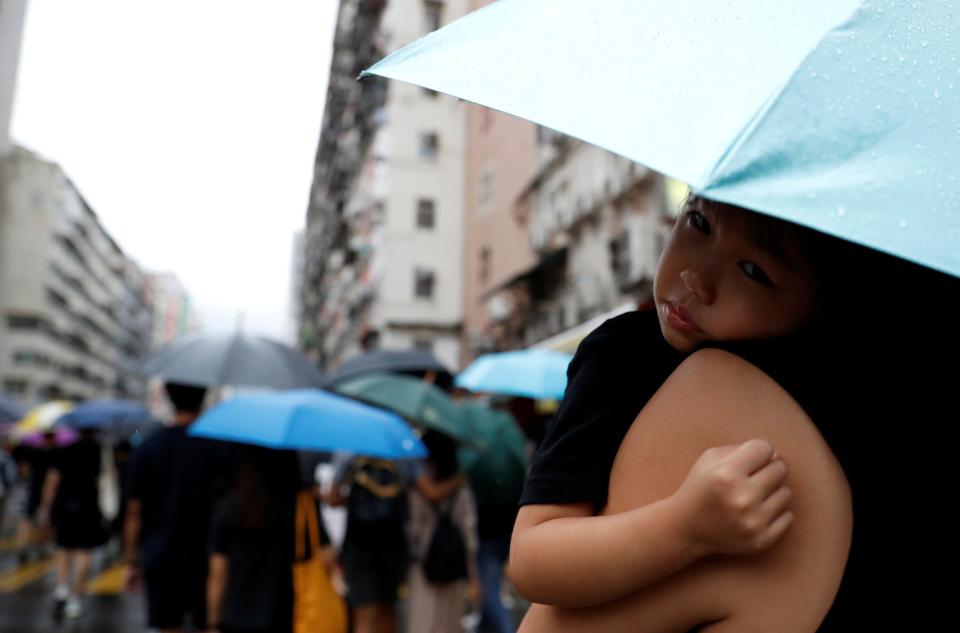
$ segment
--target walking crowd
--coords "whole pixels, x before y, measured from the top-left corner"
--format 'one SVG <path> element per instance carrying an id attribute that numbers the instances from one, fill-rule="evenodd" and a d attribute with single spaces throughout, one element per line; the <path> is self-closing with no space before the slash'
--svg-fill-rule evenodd
<path id="1" fill-rule="evenodd" d="M 503 574 L 522 481 L 522 460 L 519 475 L 507 478 L 497 499 L 475 495 L 458 459 L 462 441 L 428 428 L 420 436 L 426 451 L 422 460 L 393 460 L 343 452 L 321 455 L 197 437 L 189 431 L 204 410 L 208 388 L 170 382 L 164 388 L 174 413 L 169 424 L 155 428 L 133 449 L 125 438 L 110 450 L 111 438 L 94 429 L 85 429 L 61 447 L 52 428 L 35 447 L 18 444 L 3 452 L 4 507 L 17 521 L 17 543 L 21 565 L 44 553 L 46 534 L 53 534 L 57 575 L 52 605 L 55 618 L 78 619 L 84 612 L 84 595 L 96 549 L 109 543 L 123 558 L 127 591 L 143 591 L 150 630 L 252 632 L 315 631 L 370 633 L 401 631 L 435 633 L 466 630 L 502 633 L 516 629 L 501 597 Z M 339 529 L 328 530 L 323 516 L 337 520 Z M 324 482 L 320 472 L 333 473 Z"/>

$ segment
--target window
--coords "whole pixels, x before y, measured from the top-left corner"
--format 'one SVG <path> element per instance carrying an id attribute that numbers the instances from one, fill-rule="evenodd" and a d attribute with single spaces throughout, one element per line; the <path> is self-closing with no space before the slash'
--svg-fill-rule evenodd
<path id="1" fill-rule="evenodd" d="M 432 298 L 434 293 L 435 277 L 433 271 L 422 269 L 416 269 L 414 272 L 414 293 L 417 298 Z"/>
<path id="2" fill-rule="evenodd" d="M 420 134 L 420 158 L 426 160 L 433 160 L 437 157 L 439 146 L 439 140 L 438 135 L 434 132 L 426 132 Z"/>
<path id="3" fill-rule="evenodd" d="M 489 246 L 485 246 L 480 250 L 479 259 L 479 277 L 481 281 L 485 282 L 489 279 L 491 264 L 491 250 Z"/>
<path id="4" fill-rule="evenodd" d="M 432 32 L 440 28 L 442 24 L 443 2 L 436 0 L 425 0 L 423 5 L 424 9 L 424 27 L 427 33 Z"/>
<path id="5" fill-rule="evenodd" d="M 416 227 L 424 229 L 432 229 L 435 225 L 435 204 L 433 200 L 429 199 L 419 199 L 417 205 Z"/>
<path id="6" fill-rule="evenodd" d="M 417 351 L 422 352 L 429 354 L 433 354 L 433 341 L 427 339 L 417 338 L 414 339 L 412 344 L 413 348 Z"/>
<path id="7" fill-rule="evenodd" d="M 13 354 L 14 364 L 19 365 L 33 366 L 42 368 L 49 367 L 51 363 L 49 357 L 41 353 L 29 351 L 18 351 Z"/>
<path id="8" fill-rule="evenodd" d="M 6 379 L 3 385 L 4 392 L 12 396 L 20 396 L 26 394 L 28 387 L 28 381 L 12 379 Z"/>
<path id="9" fill-rule="evenodd" d="M 34 317 L 14 315 L 7 316 L 7 325 L 12 330 L 39 330 L 43 328 L 44 324 L 42 319 Z"/>
<path id="10" fill-rule="evenodd" d="M 484 169 L 481 175 L 478 190 L 478 203 L 480 208 L 484 209 L 492 202 L 494 193 L 494 170 L 492 165 L 487 165 Z"/>

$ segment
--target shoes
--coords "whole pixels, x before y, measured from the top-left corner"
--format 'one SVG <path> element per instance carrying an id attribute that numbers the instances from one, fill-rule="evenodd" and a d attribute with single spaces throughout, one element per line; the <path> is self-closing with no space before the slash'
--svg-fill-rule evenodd
<path id="1" fill-rule="evenodd" d="M 72 596 L 67 599 L 64 609 L 64 616 L 68 619 L 74 619 L 79 617 L 82 613 L 82 605 L 79 597 L 75 596 Z"/>
<path id="2" fill-rule="evenodd" d="M 58 584 L 55 588 L 53 594 L 55 600 L 59 602 L 62 601 L 66 601 L 69 597 L 70 593 L 69 588 L 66 584 Z"/>

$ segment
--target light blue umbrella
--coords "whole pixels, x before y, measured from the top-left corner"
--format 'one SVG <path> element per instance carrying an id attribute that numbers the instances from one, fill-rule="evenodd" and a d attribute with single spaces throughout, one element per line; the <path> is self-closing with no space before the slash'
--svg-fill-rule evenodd
<path id="1" fill-rule="evenodd" d="M 561 399 L 566 387 L 566 371 L 572 356 L 568 354 L 548 350 L 530 349 L 482 355 L 455 377 L 456 386 L 476 392 L 512 395 L 540 399 Z"/>
<path id="2" fill-rule="evenodd" d="M 270 448 L 325 452 L 341 451 L 389 459 L 399 459 L 425 457 L 426 449 L 410 427 L 396 414 L 321 390 L 298 390 L 237 396 L 209 410 L 190 426 L 190 435 L 258 445 Z"/>
<path id="3" fill-rule="evenodd" d="M 736 0 L 728 3 L 697 0 L 500 0 L 392 54 L 366 72 L 418 84 L 530 120 L 613 151 L 687 183 L 703 196 L 775 215 L 960 276 L 960 8 L 951 1 L 853 0 Z"/>

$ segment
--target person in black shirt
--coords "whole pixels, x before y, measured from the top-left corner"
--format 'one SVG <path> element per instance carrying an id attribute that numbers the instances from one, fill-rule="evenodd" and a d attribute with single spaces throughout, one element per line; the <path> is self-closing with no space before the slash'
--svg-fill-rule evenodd
<path id="1" fill-rule="evenodd" d="M 48 516 L 55 527 L 57 582 L 54 595 L 57 602 L 55 614 L 62 612 L 69 618 L 79 617 L 82 609 L 80 599 L 84 592 L 92 561 L 92 549 L 104 543 L 108 534 L 99 507 L 98 479 L 101 468 L 101 448 L 93 430 L 81 431 L 81 437 L 76 443 L 51 451 L 40 513 Z M 70 577 L 71 567 L 73 571 L 72 583 Z"/>
<path id="2" fill-rule="evenodd" d="M 294 561 L 295 507 L 297 496 L 303 487 L 300 476 L 300 467 L 296 453 L 249 446 L 240 450 L 237 480 L 232 492 L 219 504 L 212 523 L 210 538 L 210 571 L 207 589 L 208 609 L 208 629 L 230 633 L 289 633 L 293 626 L 293 588 L 291 570 Z M 318 515 L 321 545 L 326 546 L 331 542 Z M 332 565 L 334 557 L 331 551 L 325 551 L 325 560 Z"/>
<path id="3" fill-rule="evenodd" d="M 149 626 L 164 631 L 179 631 L 189 614 L 195 629 L 206 624 L 207 548 L 212 510 L 219 495 L 225 487 L 228 474 L 228 456 L 222 443 L 187 435 L 188 426 L 199 416 L 206 393 L 205 388 L 169 383 L 165 388 L 175 410 L 173 425 L 157 430 L 135 450 L 130 468 L 130 478 L 124 530 L 128 585 L 132 588 L 139 586 L 141 578 L 145 581 Z"/>
<path id="4" fill-rule="evenodd" d="M 523 494 L 511 552 L 511 574 L 519 591 L 535 602 L 569 608 L 611 604 L 606 614 L 632 613 L 621 599 L 649 586 L 672 586 L 658 583 L 715 554 L 740 554 L 765 552 L 782 537 L 793 522 L 784 462 L 768 441 L 741 439 L 739 445 L 712 449 L 685 463 L 693 464 L 663 497 L 648 498 L 639 508 L 607 499 L 618 452 L 636 416 L 698 349 L 719 345 L 750 360 L 770 358 L 780 362 L 769 366 L 789 370 L 789 358 L 813 354 L 821 342 L 827 315 L 822 310 L 834 297 L 828 274 L 850 247 L 819 234 L 731 206 L 690 197 L 659 264 L 655 284 L 656 311 L 628 314 L 606 323 L 582 343 L 568 371 L 569 385 L 560 409 L 536 455 Z M 838 510 L 831 546 L 843 549 L 843 475 L 829 451 L 808 434 L 794 462 L 801 474 L 814 462 L 831 475 L 821 482 L 826 490 L 818 499 Z M 576 612 L 534 605 L 524 623 L 524 631 L 563 630 L 563 625 L 605 622 L 603 607 Z M 678 600 L 660 605 L 657 614 L 667 618 L 697 617 Z M 783 387 L 803 404 L 811 404 L 802 381 L 792 380 L 786 370 Z M 840 578 L 843 556 L 839 556 L 824 578 Z M 676 475 L 647 473 L 652 488 Z M 814 616 L 819 622 L 833 595 L 818 602 Z M 806 419 L 802 411 L 783 411 L 783 420 Z M 691 622 L 690 626 L 726 617 L 720 614 Z M 711 602 L 706 591 L 701 591 L 698 609 Z M 749 373 L 732 366 L 733 379 Z M 797 483 L 806 495 L 810 481 Z M 596 516 L 610 507 L 614 515 Z M 811 561 L 824 551 L 811 551 Z"/>

